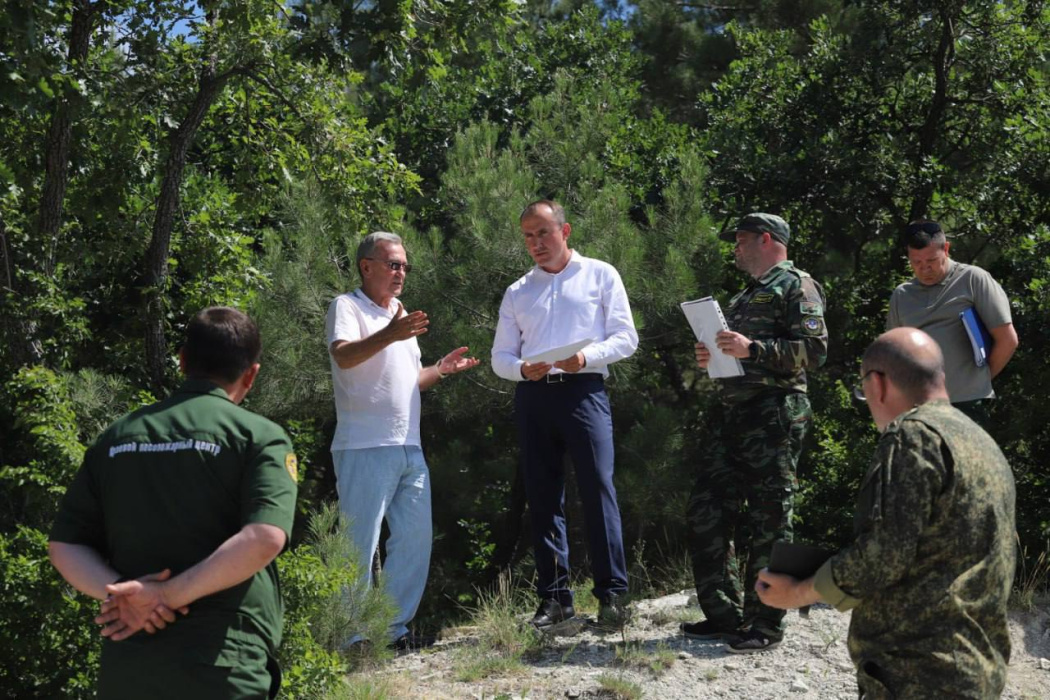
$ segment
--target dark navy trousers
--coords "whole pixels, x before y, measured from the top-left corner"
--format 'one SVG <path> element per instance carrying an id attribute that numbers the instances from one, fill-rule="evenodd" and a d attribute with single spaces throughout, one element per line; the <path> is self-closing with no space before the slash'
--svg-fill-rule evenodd
<path id="1" fill-rule="evenodd" d="M 574 465 L 583 512 L 596 598 L 604 602 L 610 593 L 621 594 L 627 592 L 627 574 L 619 510 L 613 483 L 614 453 L 611 412 L 602 374 L 552 375 L 539 381 L 523 381 L 518 384 L 515 396 L 515 417 L 518 430 L 524 480 L 532 528 L 535 562 L 538 576 L 537 593 L 541 599 L 554 598 L 565 604 L 572 604 L 564 507 L 565 497 L 564 456 L 567 452 Z"/>

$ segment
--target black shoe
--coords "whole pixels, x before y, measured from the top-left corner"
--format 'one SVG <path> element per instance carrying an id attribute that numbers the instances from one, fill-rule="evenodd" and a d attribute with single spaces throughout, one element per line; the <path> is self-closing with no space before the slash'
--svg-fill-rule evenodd
<path id="1" fill-rule="evenodd" d="M 752 629 L 734 641 L 727 642 L 727 649 L 730 653 L 741 654 L 757 653 L 774 649 L 780 645 L 782 638 L 778 637 L 772 637 L 765 633 L 754 629 Z"/>
<path id="2" fill-rule="evenodd" d="M 740 639 L 743 633 L 740 629 L 728 629 L 715 624 L 712 620 L 706 619 L 695 623 L 680 623 L 680 629 L 685 637 L 694 639 L 705 640 L 721 640 L 734 641 Z"/>
<path id="3" fill-rule="evenodd" d="M 620 630 L 625 626 L 630 617 L 630 612 L 623 600 L 618 594 L 611 593 L 601 602 L 596 624 L 603 629 Z"/>
<path id="4" fill-rule="evenodd" d="M 538 629 L 543 629 L 572 618 L 576 616 L 572 604 L 562 604 L 558 601 L 554 599 L 545 599 L 541 601 L 536 613 L 529 623 Z"/>
<path id="5" fill-rule="evenodd" d="M 415 651 L 433 646 L 436 642 L 435 636 L 422 635 L 409 632 L 403 635 L 389 644 L 388 648 L 397 652 L 402 652 Z"/>

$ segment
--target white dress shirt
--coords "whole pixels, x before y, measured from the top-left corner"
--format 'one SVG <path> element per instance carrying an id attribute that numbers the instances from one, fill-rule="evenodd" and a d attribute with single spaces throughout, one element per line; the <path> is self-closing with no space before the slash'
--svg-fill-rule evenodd
<path id="1" fill-rule="evenodd" d="M 632 355 L 638 347 L 638 338 L 625 289 L 616 268 L 606 262 L 585 257 L 573 251 L 565 268 L 554 275 L 537 266 L 507 288 L 503 299 L 491 356 L 493 370 L 499 377 L 512 381 L 522 381 L 523 358 L 590 338 L 596 341 L 582 350 L 586 363 L 581 373 L 599 373 L 608 377 L 608 365 Z M 560 369 L 552 369 L 551 373 L 561 373 Z"/>

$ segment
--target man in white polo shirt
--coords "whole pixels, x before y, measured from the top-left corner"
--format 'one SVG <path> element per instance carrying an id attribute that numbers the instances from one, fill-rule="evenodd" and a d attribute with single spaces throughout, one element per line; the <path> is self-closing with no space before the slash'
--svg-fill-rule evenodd
<path id="1" fill-rule="evenodd" d="M 531 623 L 538 628 L 549 627 L 575 616 L 569 581 L 568 552 L 564 508 L 565 476 L 563 457 L 566 452 L 572 459 L 583 509 L 596 598 L 600 601 L 599 624 L 614 629 L 626 620 L 622 597 L 628 587 L 620 517 L 613 480 L 614 454 L 611 411 L 604 384 L 609 365 L 633 354 L 639 342 L 625 289 L 616 268 L 606 262 L 581 256 L 567 246 L 571 230 L 561 205 L 543 199 L 527 206 L 519 219 L 525 245 L 536 266 L 505 290 L 492 351 L 492 366 L 497 376 L 516 382 L 515 411 L 533 539 L 540 605 Z M 590 339 L 593 343 L 552 362 L 537 361 L 535 355 Z"/>
<path id="2" fill-rule="evenodd" d="M 351 520 L 350 534 L 360 554 L 360 569 L 371 583 L 371 563 L 379 541 L 382 522 L 385 517 L 390 531 L 383 570 L 386 590 L 398 608 L 390 633 L 390 645 L 399 650 L 417 648 L 426 642 L 409 634 L 407 626 L 416 613 L 427 579 L 432 538 L 430 477 L 420 443 L 420 393 L 448 375 L 474 367 L 479 361 L 465 356 L 467 347 L 459 347 L 424 369 L 416 337 L 426 332 L 429 321 L 424 311 L 407 312 L 398 298 L 411 268 L 399 235 L 375 231 L 362 239 L 355 259 L 362 279 L 361 288 L 335 298 L 329 308 L 326 325 L 338 422 L 332 448 L 341 511 Z"/>

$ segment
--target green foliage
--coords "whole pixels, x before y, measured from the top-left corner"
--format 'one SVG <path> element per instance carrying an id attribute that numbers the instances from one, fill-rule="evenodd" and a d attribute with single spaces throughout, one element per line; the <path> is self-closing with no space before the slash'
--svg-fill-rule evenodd
<path id="1" fill-rule="evenodd" d="M 1044 355 L 1025 350 L 1041 346 L 1048 318 L 1040 297 L 1047 219 L 1043 193 L 1048 183 L 1045 154 L 1050 143 L 1050 102 L 1046 98 L 1045 51 L 1050 33 L 1045 11 L 1023 4 L 865 3 L 854 6 L 846 27 L 823 17 L 810 23 L 808 41 L 800 46 L 794 32 L 730 27 L 741 56 L 700 101 L 709 125 L 703 141 L 710 154 L 713 206 L 727 216 L 752 209 L 781 212 L 793 225 L 791 256 L 825 285 L 832 342 L 828 365 L 810 389 L 817 416 L 815 441 L 799 471 L 813 480 L 805 486 L 805 505 L 799 508 L 803 536 L 845 542 L 849 512 L 834 504 L 853 502 L 849 493 L 871 451 L 870 429 L 844 398 L 843 389 L 854 381 L 858 356 L 882 327 L 889 292 L 907 276 L 895 239 L 908 220 L 925 215 L 945 223 L 952 239 L 952 257 L 988 268 L 1010 295 L 1023 348 L 998 380 L 993 431 L 1018 475 L 1018 519 L 1023 541 L 1037 551 L 1047 539 L 1047 470 L 1032 460 L 1032 451 L 1045 458 L 1045 420 L 1029 425 L 1025 417 L 1040 415 L 1038 393 L 1023 389 L 1048 371 Z"/>
<path id="2" fill-rule="evenodd" d="M 647 671 L 654 677 L 660 677 L 676 663 L 676 654 L 663 641 L 650 646 L 635 642 L 616 644 L 615 651 L 614 665 Z"/>
<path id="3" fill-rule="evenodd" d="M 0 532 L 10 532 L 16 524 L 39 529 L 47 529 L 55 515 L 60 499 L 83 457 L 84 447 L 77 439 L 78 434 L 76 416 L 70 402 L 67 383 L 62 377 L 43 367 L 25 367 L 3 386 L 3 405 L 7 407 L 2 418 L 7 445 L 0 468 L 0 481 L 6 503 L 0 523 Z"/>
<path id="4" fill-rule="evenodd" d="M 461 647 L 456 651 L 453 662 L 458 680 L 472 681 L 491 676 L 506 674 L 522 667 L 522 660 L 537 653 L 546 643 L 543 634 L 523 621 L 532 602 L 522 588 L 516 585 L 509 574 L 503 573 L 499 577 L 494 588 L 478 591 L 477 605 L 469 611 L 471 622 L 477 631 L 477 643 Z"/>
<path id="5" fill-rule="evenodd" d="M 46 533 L 29 527 L 18 526 L 7 533 L 0 533 L 0 697 L 11 698 L 40 697 L 93 698 L 101 643 L 97 627 L 92 621 L 97 612 L 97 603 L 73 592 L 49 563 Z"/>
<path id="6" fill-rule="evenodd" d="M 414 266 L 403 301 L 428 313 L 432 325 L 419 342 L 427 365 L 460 344 L 487 360 L 503 291 L 531 266 L 515 224 L 523 204 L 538 197 L 557 197 L 569 212 L 573 248 L 617 265 L 629 294 L 642 343 L 635 356 L 612 367 L 618 491 L 634 578 L 680 582 L 684 502 L 693 480 L 713 385 L 696 368 L 678 302 L 710 294 L 723 299 L 744 284 L 713 232 L 746 210 L 774 210 L 792 223 L 791 257 L 825 285 L 832 342 L 828 366 L 810 377 L 816 417 L 799 470 L 798 536 L 831 546 L 851 537 L 851 503 L 877 436 L 866 414 L 848 400 L 860 353 L 882 327 L 889 291 L 909 275 L 894 241 L 905 221 L 923 214 L 947 224 L 954 258 L 986 267 L 1007 289 L 1022 346 L 997 382 L 992 431 L 1016 471 L 1019 531 L 1031 573 L 1050 539 L 1050 430 L 1039 387 L 1050 384 L 1050 214 L 1045 202 L 1050 163 L 1050 10 L 1037 3 L 762 1 L 734 7 L 659 2 L 416 0 L 351 4 L 312 0 L 287 6 L 250 2 L 204 8 L 181 2 L 91 4 L 93 30 L 84 62 L 68 61 L 74 3 L 11 2 L 0 18 L 0 443 L 0 640 L 6 644 L 0 688 L 24 678 L 52 695 L 83 696 L 91 685 L 98 641 L 86 621 L 91 606 L 71 596 L 46 561 L 45 532 L 86 445 L 117 415 L 153 400 L 144 391 L 144 262 L 172 134 L 184 123 L 206 64 L 231 74 L 207 111 L 187 156 L 172 233 L 164 301 L 168 347 L 177 347 L 185 320 L 203 304 L 246 306 L 261 325 L 265 347 L 262 374 L 246 405 L 288 427 L 301 461 L 300 525 L 333 494 L 328 444 L 335 424 L 323 327 L 328 302 L 357 283 L 352 254 L 363 233 L 380 228 L 401 233 Z M 481 365 L 424 394 L 422 432 L 434 486 L 435 548 L 422 625 L 450 616 L 445 599 L 479 602 L 475 589 L 498 566 L 530 569 L 516 545 L 522 518 L 509 507 L 518 459 L 510 386 Z M 355 661 L 337 653 L 349 626 L 382 617 L 377 609 L 345 610 L 349 554 L 324 537 L 340 528 L 330 522 L 280 559 L 289 603 L 283 656 L 290 695 L 367 697 L 391 694 L 390 688 L 345 685 L 338 676 Z M 58 233 L 38 235 L 53 118 L 64 113 L 72 119 L 69 176 Z M 574 569 L 586 576 L 581 517 L 571 491 L 568 504 Z M 169 352 L 166 370 L 174 383 L 177 359 Z"/>
<path id="7" fill-rule="evenodd" d="M 617 674 L 607 673 L 600 674 L 597 679 L 603 695 L 618 700 L 640 700 L 643 696 L 643 691 L 639 684 L 624 677 L 623 672 Z"/>
<path id="8" fill-rule="evenodd" d="M 360 590 L 361 573 L 358 569 L 358 556 L 347 534 L 347 522 L 333 503 L 321 506 L 311 517 L 306 541 L 277 559 L 285 610 L 283 639 L 278 655 L 283 674 L 282 691 L 292 698 L 316 698 L 335 693 L 342 687 L 349 668 L 348 660 L 343 656 L 347 643 L 356 632 L 368 639 L 384 641 L 395 611 L 380 586 Z M 369 657 L 356 656 L 355 663 L 380 660 L 390 655 L 382 643 L 369 646 Z"/>

